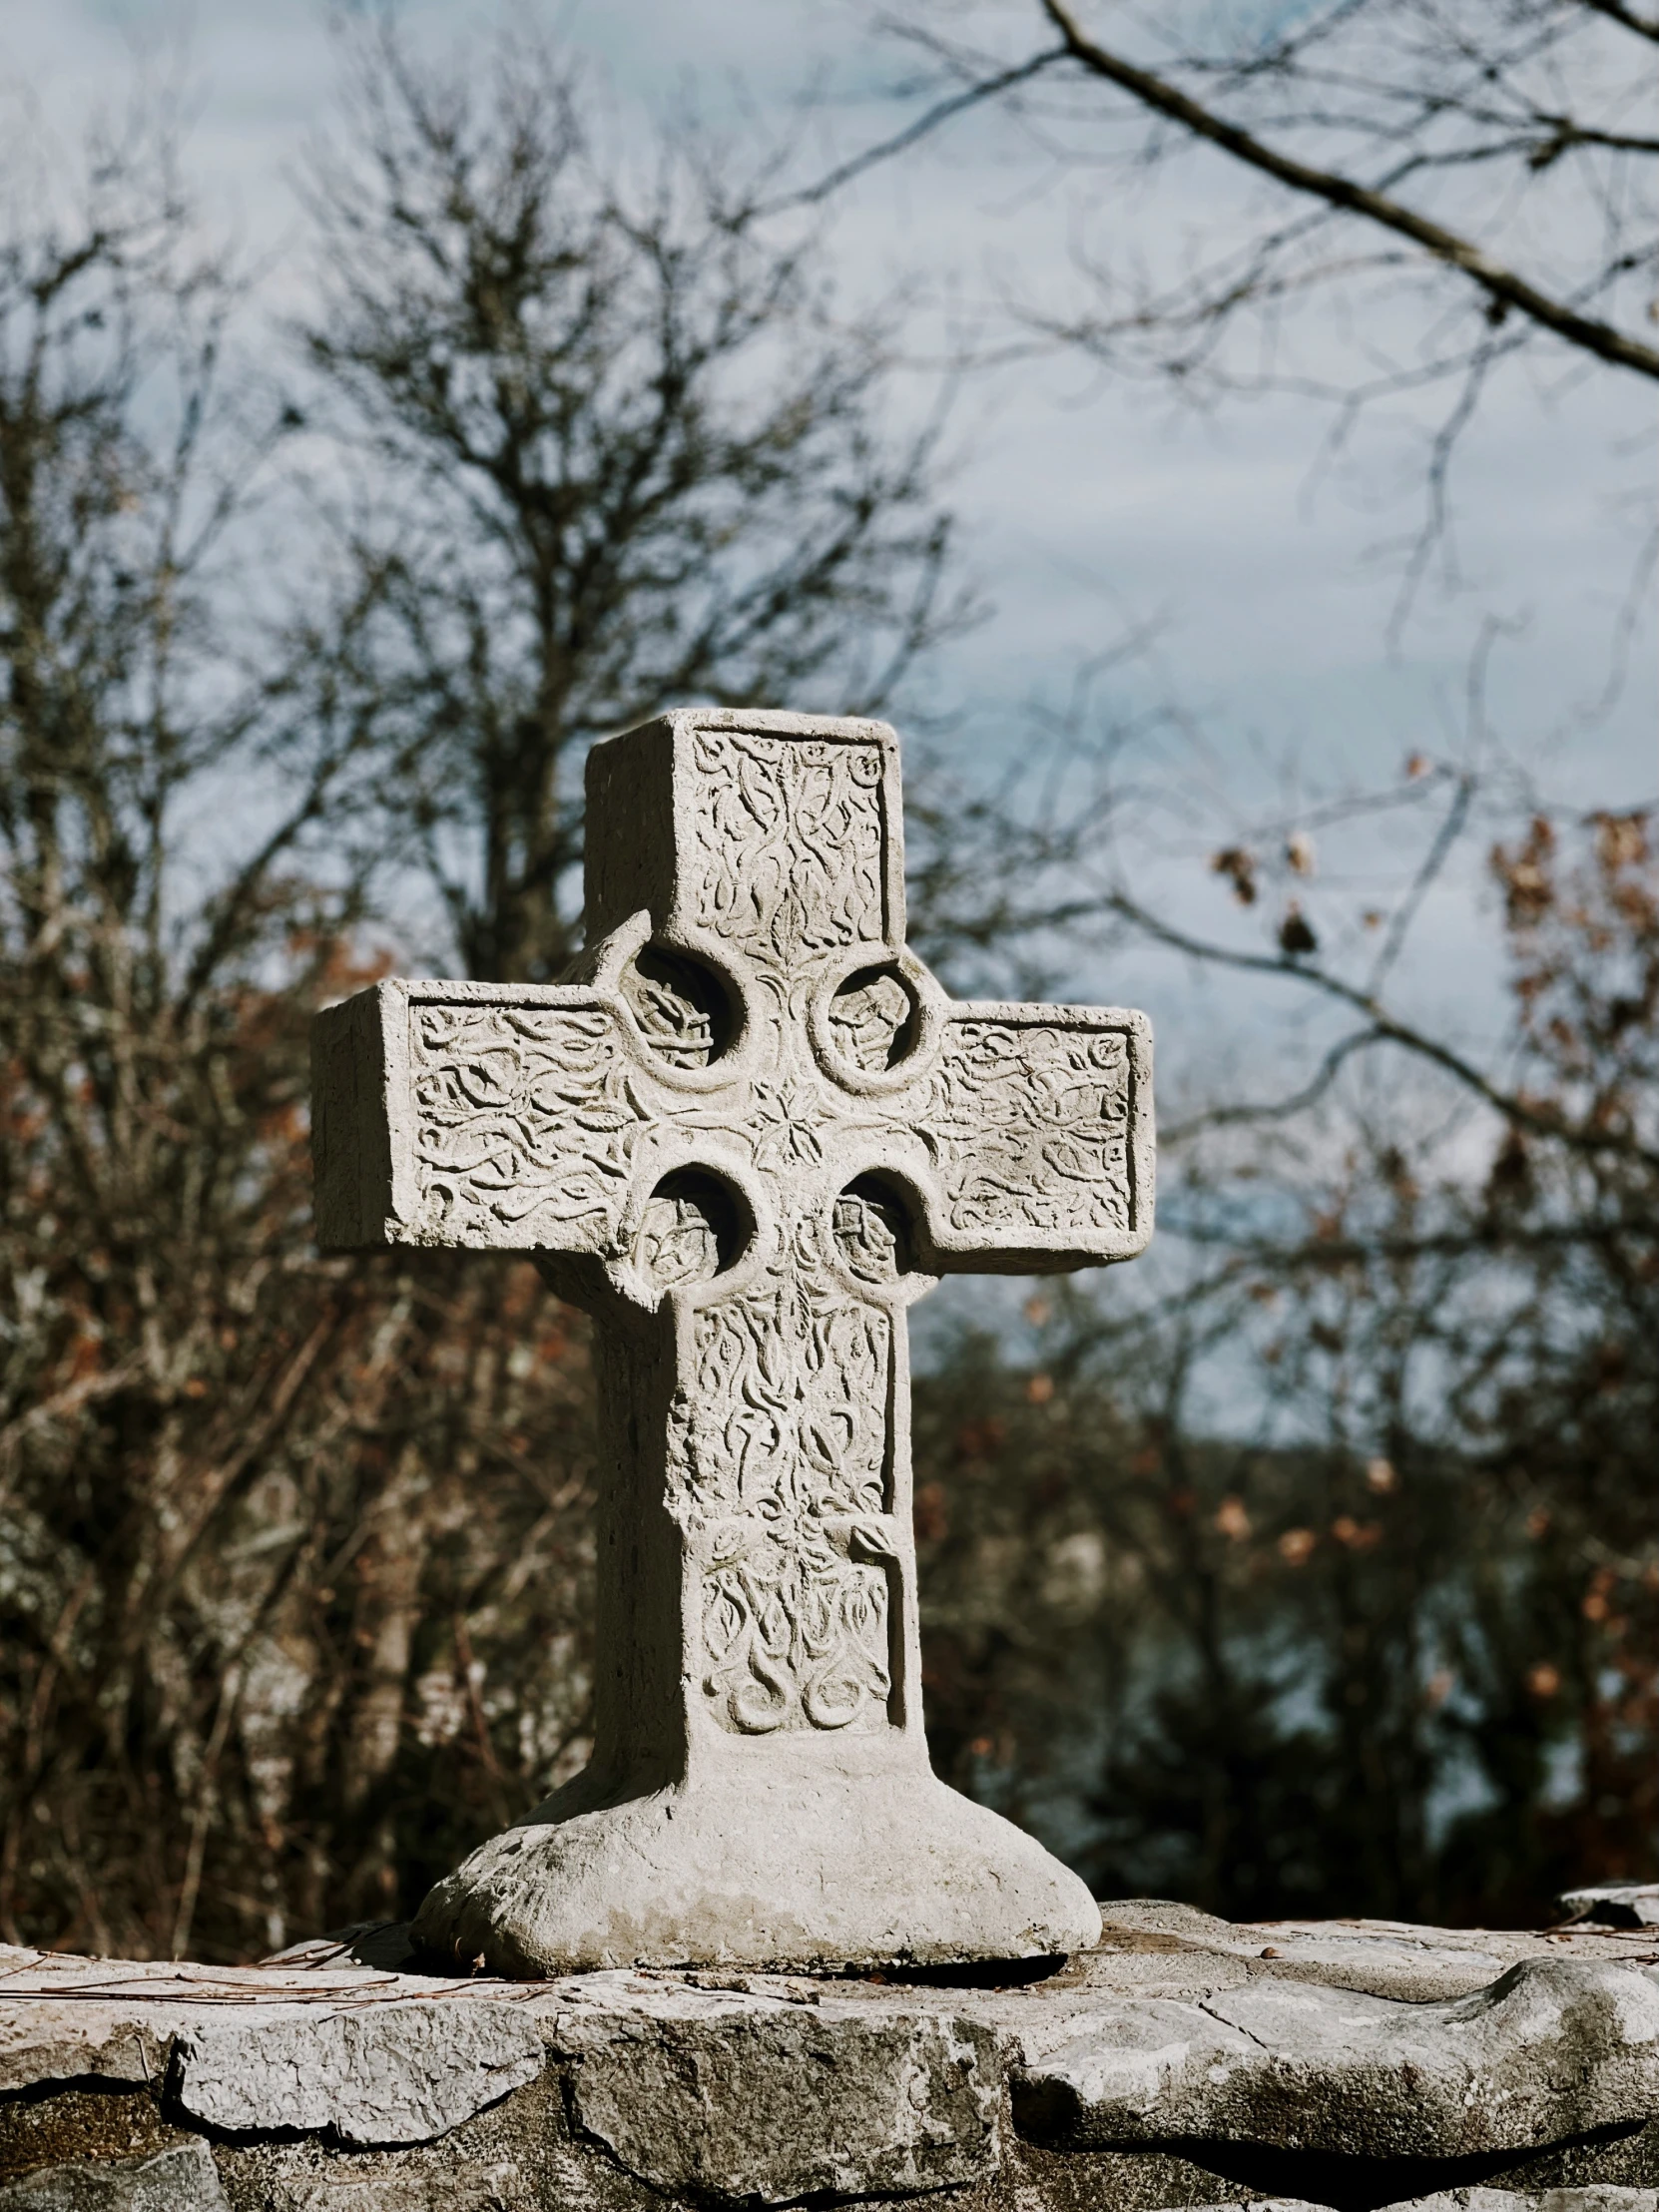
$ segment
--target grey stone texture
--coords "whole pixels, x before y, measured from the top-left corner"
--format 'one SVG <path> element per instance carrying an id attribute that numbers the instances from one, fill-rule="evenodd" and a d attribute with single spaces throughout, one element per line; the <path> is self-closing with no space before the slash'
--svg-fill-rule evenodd
<path id="1" fill-rule="evenodd" d="M 1419 2203 L 1425 2212 L 1659 2212 L 1659 1936 L 1646 1930 L 1571 1929 L 1539 1935 L 1424 1930 L 1378 1923 L 1233 1927 L 1182 1907 L 1141 1901 L 1105 1905 L 1101 1942 L 1037 1978 L 1004 1985 L 914 1977 L 615 1969 L 537 1980 L 422 1974 L 405 1929 L 353 1932 L 246 1969 L 148 1965 L 0 1949 L 0 2212 L 171 2207 L 188 2212 L 709 2212 L 794 2204 L 948 2202 L 970 2212 L 1147 2212 L 1175 2206 L 1324 2204 L 1355 2212 Z"/>
<path id="2" fill-rule="evenodd" d="M 1630 1885 L 1626 1884 L 1582 1888 L 1563 1894 L 1557 1901 L 1563 1912 L 1572 1918 L 1615 1927 L 1659 1926 L 1659 1884 Z"/>
<path id="3" fill-rule="evenodd" d="M 1611 2186 L 1580 2188 L 1552 2188 L 1531 2196 L 1511 2190 L 1473 2187 L 1448 2190 L 1405 2201 L 1392 2212 L 1654 2212 L 1659 2191 Z M 1182 2208 L 1184 2212 L 1314 2212 L 1308 2199 L 1246 2196 Z"/>
<path id="4" fill-rule="evenodd" d="M 1132 1010 L 949 1000 L 907 946 L 897 741 L 883 723 L 686 710 L 594 748 L 588 764 L 587 894 L 591 947 L 558 986 L 386 982 L 317 1018 L 313 1084 L 318 1238 L 329 1248 L 441 1245 L 532 1254 L 553 1286 L 594 1314 L 602 1431 L 595 1751 L 589 1768 L 433 1889 L 417 1917 L 421 1940 L 450 1959 L 517 1976 L 617 1966 L 922 1964 L 1062 1952 L 1094 1940 L 1100 1924 L 1085 1889 L 1030 1838 L 934 1779 L 923 1739 L 908 1444 L 907 1309 L 947 1271 L 1053 1272 L 1134 1258 L 1151 1236 L 1154 1170 L 1150 1025 Z"/>
<path id="5" fill-rule="evenodd" d="M 570 2100 L 573 2118 L 627 2170 L 666 2193 L 689 2192 L 780 2205 L 811 2196 L 901 2195 L 991 2179 L 998 2170 L 1000 2075 L 993 2033 L 958 2016 L 889 2011 L 865 2016 L 797 1998 L 761 2009 L 753 1996 L 734 1993 L 715 2011 L 703 2004 L 678 2014 L 663 2003 L 619 2029 L 612 2014 L 590 2021 L 566 2042 L 581 2051 Z"/>
<path id="6" fill-rule="evenodd" d="M 40 2168 L 0 2188 L 0 2212 L 228 2212 L 213 2153 L 204 2139 L 186 2139 L 142 2156 L 97 2163 L 84 2162 Z"/>
<path id="7" fill-rule="evenodd" d="M 1198 2000 L 1137 1998 L 1089 2020 L 1064 2044 L 1035 2056 L 1015 2081 L 1023 2131 L 1049 2141 L 1086 2149 L 1195 2136 L 1215 2142 L 1252 2143 L 1268 2134 L 1281 2148 L 1383 2159 L 1417 2156 L 1428 2139 L 1443 2157 L 1526 2151 L 1548 2138 L 1643 2122 L 1659 2085 L 1659 1985 L 1621 1967 L 1529 1958 L 1470 1996 L 1414 2004 L 1317 1984 L 1256 1979 Z"/>
<path id="8" fill-rule="evenodd" d="M 173 2085 L 180 2114 L 222 2133 L 266 2129 L 326 2130 L 348 2147 L 386 2147 L 430 2142 L 541 2073 L 546 2048 L 535 2020 L 499 2004 L 463 1999 L 437 2007 L 421 2000 L 359 2012 L 270 2007 L 212 2017 L 175 2039 Z"/>

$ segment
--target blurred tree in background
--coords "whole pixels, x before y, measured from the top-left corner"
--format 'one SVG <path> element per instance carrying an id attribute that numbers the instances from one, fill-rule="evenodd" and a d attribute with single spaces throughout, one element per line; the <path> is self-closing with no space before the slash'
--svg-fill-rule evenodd
<path id="1" fill-rule="evenodd" d="M 878 426 L 893 334 L 867 314 L 849 332 L 832 317 L 826 268 L 813 241 L 765 244 L 751 219 L 758 179 L 734 178 L 689 134 L 656 150 L 643 178 L 598 160 L 584 125 L 581 78 L 525 29 L 504 34 L 484 68 L 460 75 L 416 61 L 382 17 L 348 49 L 348 137 L 315 163 L 306 192 L 322 254 L 323 305 L 300 339 L 318 386 L 318 416 L 356 467 L 348 553 L 354 591 L 373 607 L 351 667 L 382 768 L 381 807 L 442 896 L 466 973 L 487 980 L 550 980 L 580 946 L 581 767 L 587 745 L 680 699 L 868 711 L 889 696 L 913 659 L 968 617 L 965 600 L 941 589 L 949 532 L 930 487 L 931 438 L 894 442 Z"/>
<path id="2" fill-rule="evenodd" d="M 1393 1026 L 1373 996 L 1312 1089 L 1275 1108 L 1222 1107 L 1172 1131 L 1163 1149 L 1164 1217 L 1200 1256 L 1161 1299 L 1132 1304 L 1071 1283 L 1032 1301 L 1042 1365 L 1018 1373 L 977 1340 L 922 1384 L 917 1417 L 918 1534 L 931 1613 L 929 1698 L 943 1773 L 1069 1842 L 1100 1894 L 1166 1891 L 1230 1915 L 1357 1912 L 1496 1925 L 1537 1919 L 1560 1889 L 1590 1879 L 1651 1879 L 1659 1801 L 1659 1547 L 1650 1468 L 1659 1401 L 1659 851 L 1649 814 L 1538 819 L 1489 854 L 1510 955 L 1509 1083 L 1488 1084 L 1443 1041 Z M 1336 1089 L 1345 1060 L 1382 1042 L 1388 1053 L 1371 1095 Z M 1203 1406 L 1218 1370 L 1236 1412 L 1225 1436 Z M 1303 959 L 1285 978 L 1297 990 L 1333 979 Z"/>
<path id="3" fill-rule="evenodd" d="M 1247 929 L 1211 935 L 1138 897 L 1129 873 L 1062 834 L 1055 857 L 1086 864 L 1069 925 L 1081 940 L 1107 918 L 1222 975 L 1277 976 L 1330 1018 L 1328 1050 L 1307 1084 L 1268 1106 L 1212 1103 L 1163 1135 L 1161 1220 L 1193 1256 L 1168 1297 L 1147 1305 L 1077 1290 L 1053 1303 L 1041 1375 L 999 1377 L 979 1352 L 931 1388 L 930 1450 L 1005 1429 L 998 1454 L 961 1450 L 969 1499 L 941 1492 L 932 1587 L 950 1634 L 930 1646 L 964 1716 L 988 1700 L 1005 1714 L 951 1747 L 956 1776 L 1062 1826 L 1098 1887 L 1162 1887 L 1225 1911 L 1362 1911 L 1467 1919 L 1537 1916 L 1565 1883 L 1653 1875 L 1659 1850 L 1659 1539 L 1645 1469 L 1659 1403 L 1659 1123 L 1653 1116 L 1659 866 L 1652 813 L 1535 816 L 1489 745 L 1487 778 L 1410 759 L 1402 792 L 1359 793 L 1328 806 L 1322 831 L 1427 805 L 1439 819 L 1384 908 L 1305 912 L 1316 849 L 1308 819 L 1230 828 L 1210 856 Z M 1072 276 L 1057 296 L 1015 286 L 1007 308 L 1025 356 L 1065 355 L 1208 412 L 1286 393 L 1324 412 L 1318 469 L 1333 468 L 1377 415 L 1418 455 L 1419 512 L 1394 541 L 1396 642 L 1428 583 L 1458 589 L 1453 466 L 1470 426 L 1504 380 L 1659 378 L 1652 291 L 1659 265 L 1659 140 L 1646 125 L 1659 72 L 1659 19 L 1610 0 L 1345 0 L 1281 11 L 1197 5 L 1134 13 L 1073 0 L 967 0 L 888 19 L 921 68 L 904 131 L 843 164 L 817 194 L 992 108 L 1066 208 Z M 1508 955 L 1511 1023 L 1490 1049 L 1424 1030 L 1387 997 L 1400 956 L 1449 857 L 1483 813 Z M 1659 552 L 1651 485 L 1625 485 L 1614 502 L 1632 528 L 1628 594 L 1613 612 L 1604 709 L 1620 688 Z M 1125 215 L 1181 172 L 1207 186 L 1198 213 L 1161 232 Z M 1471 663 L 1471 723 L 1478 725 L 1489 629 Z M 1089 1694 L 1071 1691 L 1070 1664 L 1094 1652 Z"/>
<path id="4" fill-rule="evenodd" d="M 31 199 L 17 163 L 0 244 L 0 1936 L 75 1948 L 245 1957 L 342 1921 L 407 1913 L 431 1879 L 585 1757 L 593 1439 L 584 1326 L 523 1267 L 457 1257 L 319 1260 L 310 1244 L 304 1032 L 309 1011 L 381 971 L 411 900 L 474 976 L 546 979 L 580 942 L 580 760 L 592 739 L 682 699 L 877 710 L 918 657 L 965 619 L 928 441 L 886 430 L 891 333 L 837 323 L 817 245 L 759 222 L 772 176 L 733 177 L 686 137 L 630 169 L 595 152 L 561 58 L 518 33 L 472 71 L 433 72 L 372 22 L 347 50 L 348 120 L 308 185 L 323 283 L 280 392 L 248 369 L 245 296 L 190 222 L 161 116 L 95 148 L 78 208 Z M 1429 824 L 1422 862 L 1387 909 L 1309 921 L 1306 825 L 1234 829 L 1199 865 L 1264 939 L 1201 938 L 1100 861 L 1122 799 L 1109 774 L 1036 810 L 935 768 L 911 781 L 914 937 L 947 975 L 1069 957 L 1126 931 L 1316 999 L 1337 1020 L 1322 1067 L 1281 1101 L 1201 1103 L 1164 1136 L 1164 1222 L 1183 1259 L 1139 1291 L 1044 1284 L 1020 1338 L 968 1337 L 917 1383 L 916 1470 L 929 1714 L 939 1771 L 1045 1832 L 1104 1891 L 1160 1889 L 1221 1910 L 1533 1919 L 1563 1880 L 1653 1874 L 1659 1746 L 1659 1535 L 1648 1503 L 1659 1363 L 1659 858 L 1648 815 L 1515 818 L 1468 776 L 1415 761 L 1394 795 Z M 1488 865 L 1509 959 L 1511 1032 L 1489 1057 L 1411 1025 L 1385 991 L 1429 884 L 1473 820 L 1501 818 Z"/>
<path id="5" fill-rule="evenodd" d="M 6 1123 L 0 1244 L 0 1935 L 119 1951 L 243 1956 L 343 1918 L 388 1915 L 585 1757 L 593 1423 L 584 1328 L 524 1267 L 318 1260 L 310 1246 L 305 1027 L 311 1008 L 371 979 L 376 890 L 395 869 L 433 884 L 471 974 L 546 977 L 579 943 L 580 748 L 596 734 L 688 696 L 876 705 L 911 655 L 965 609 L 938 596 L 948 526 L 927 493 L 927 445 L 884 438 L 880 338 L 836 331 L 809 246 L 763 252 L 713 174 L 673 147 L 639 208 L 582 144 L 570 77 L 546 50 L 512 42 L 471 86 L 421 72 L 380 27 L 349 55 L 358 133 L 319 168 L 312 196 L 331 283 L 326 318 L 300 335 L 318 416 L 363 472 L 330 477 L 333 534 L 307 539 L 283 472 L 325 473 L 303 408 L 261 390 L 236 352 L 242 299 L 225 268 L 199 258 L 161 115 L 92 150 L 84 202 L 71 212 L 29 199 L 20 155 L 0 241 L 0 1107 Z"/>
<path id="6" fill-rule="evenodd" d="M 151 120 L 127 142 L 97 146 L 77 221 L 13 201 L 0 268 L 0 733 L 3 1381 L 0 1384 L 0 1928 L 104 1950 L 248 1952 L 330 1914 L 384 1902 L 399 1806 L 437 1804 L 457 1838 L 508 1794 L 478 1708 L 466 1626 L 516 1598 L 531 1764 L 556 1762 L 583 1725 L 581 1613 L 559 1495 L 587 1481 L 583 1387 L 529 1270 L 487 1288 L 436 1269 L 361 1270 L 314 1258 L 308 1228 L 305 1025 L 309 1007 L 365 979 L 348 952 L 371 864 L 358 834 L 377 772 L 368 732 L 335 678 L 362 606 L 273 626 L 248 604 L 239 573 L 272 491 L 272 438 L 227 398 L 239 297 L 224 269 L 197 257 L 162 130 Z M 471 1493 L 478 1465 L 519 1471 Z"/>

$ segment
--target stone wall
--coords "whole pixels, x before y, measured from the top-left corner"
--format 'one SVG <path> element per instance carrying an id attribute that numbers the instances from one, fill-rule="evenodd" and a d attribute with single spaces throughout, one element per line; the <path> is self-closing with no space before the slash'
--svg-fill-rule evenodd
<path id="1" fill-rule="evenodd" d="M 1363 2211 L 1418 2199 L 1502 2212 L 1517 2192 L 1555 2212 L 1659 2211 L 1659 1930 L 1497 1936 L 1363 1924 L 1234 1928 L 1178 1906 L 1108 1905 L 1103 1944 L 1040 1977 L 811 1979 L 755 1973 L 610 1971 L 530 1983 L 419 1974 L 396 1928 L 306 1945 L 258 1967 L 224 1971 L 0 1950 L 0 2212 L 611 2212 L 935 2197 L 969 2212 L 1051 2212 L 1301 2200 Z"/>

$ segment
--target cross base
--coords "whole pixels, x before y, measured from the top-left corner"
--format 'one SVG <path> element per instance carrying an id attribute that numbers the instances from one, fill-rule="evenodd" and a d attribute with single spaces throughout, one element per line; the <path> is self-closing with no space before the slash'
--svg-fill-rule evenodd
<path id="1" fill-rule="evenodd" d="M 1101 1917 L 1085 1885 L 1022 1830 L 943 1785 L 924 1768 L 896 1775 L 885 1761 L 851 1759 L 829 1781 L 817 1746 L 772 1744 L 749 1777 L 723 1770 L 582 1810 L 598 1792 L 585 1774 L 479 1850 L 427 1895 L 414 1925 L 421 1946 L 497 1974 L 528 1977 L 621 1966 L 751 1966 L 775 1970 L 965 1962 L 1064 1953 L 1098 1941 Z"/>

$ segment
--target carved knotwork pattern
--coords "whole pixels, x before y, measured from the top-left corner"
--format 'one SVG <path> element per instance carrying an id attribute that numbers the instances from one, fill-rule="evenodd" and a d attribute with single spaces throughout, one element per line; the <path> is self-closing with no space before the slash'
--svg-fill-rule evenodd
<path id="1" fill-rule="evenodd" d="M 885 1703 L 892 1686 L 888 1658 L 888 1592 L 881 1568 L 848 1560 L 816 1531 L 803 1531 L 782 1542 L 763 1539 L 706 1578 L 704 1619 L 705 1687 L 715 1718 L 733 1733 L 758 1734 L 808 1727 L 830 1730 L 885 1722 Z"/>
<path id="2" fill-rule="evenodd" d="M 646 1120 L 630 1091 L 612 1014 L 603 1009 L 415 1003 L 410 1018 L 411 1081 L 418 1114 L 412 1158 L 423 1230 L 448 1242 L 511 1246 L 603 1244 L 625 1193 L 632 1153 Z"/>
<path id="3" fill-rule="evenodd" d="M 723 1046 L 724 995 L 717 980 L 694 962 L 649 944 L 631 961 L 622 979 L 623 993 L 648 1044 L 672 1067 L 706 1068 Z"/>
<path id="4" fill-rule="evenodd" d="M 884 839 L 880 748 L 874 744 L 817 743 L 724 732 L 698 735 L 698 839 L 704 869 L 696 905 L 701 924 L 740 944 L 750 957 L 787 970 L 803 959 L 862 941 L 879 942 L 882 932 Z"/>
<path id="5" fill-rule="evenodd" d="M 1131 1230 L 1134 1201 L 1130 1163 L 1131 1069 L 1124 1032 L 1018 1022 L 957 1020 L 918 1121 L 929 1137 L 945 1191 L 949 1225 L 958 1234 L 979 1231 L 1006 1236 L 1011 1227 L 1070 1235 Z"/>
<path id="6" fill-rule="evenodd" d="M 914 1008 L 909 994 L 893 972 L 877 969 L 855 978 L 834 994 L 828 1011 L 828 1027 L 832 1047 L 848 1064 L 865 1072 L 882 1072 L 901 1056 L 913 1023 Z"/>
<path id="7" fill-rule="evenodd" d="M 890 1689 L 887 1500 L 892 1324 L 886 1312 L 850 1299 L 826 1265 L 811 1227 L 801 1228 L 790 1261 L 740 1294 L 696 1312 L 692 1376 L 676 1401 L 670 1437 L 670 1499 L 704 1561 L 703 1690 L 721 1725 L 742 1733 L 883 1724 Z"/>
<path id="8" fill-rule="evenodd" d="M 899 1203 L 888 1192 L 855 1187 L 837 1197 L 832 1215 L 833 1233 L 843 1263 L 854 1277 L 872 1285 L 890 1285 L 909 1268 L 909 1227 Z"/>

